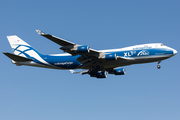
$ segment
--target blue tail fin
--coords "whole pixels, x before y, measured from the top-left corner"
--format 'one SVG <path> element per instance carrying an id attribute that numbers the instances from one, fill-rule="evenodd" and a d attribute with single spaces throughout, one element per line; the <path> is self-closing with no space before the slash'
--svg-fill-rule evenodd
<path id="1" fill-rule="evenodd" d="M 40 56 L 42 55 L 28 44 L 18 37 L 19 36 L 13 35 L 15 36 L 7 36 L 9 42 L 15 55 L 21 56 L 26 58 L 30 58 L 31 59 L 36 58 L 36 59 Z"/>

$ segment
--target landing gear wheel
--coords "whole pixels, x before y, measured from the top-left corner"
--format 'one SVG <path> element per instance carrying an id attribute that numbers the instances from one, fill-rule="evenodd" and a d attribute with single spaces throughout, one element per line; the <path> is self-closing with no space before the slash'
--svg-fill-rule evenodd
<path id="1" fill-rule="evenodd" d="M 157 65 L 157 68 L 160 69 L 162 67 L 159 65 Z"/>
<path id="2" fill-rule="evenodd" d="M 157 67 L 159 70 L 161 68 L 160 63 L 162 61 L 159 61 Z"/>

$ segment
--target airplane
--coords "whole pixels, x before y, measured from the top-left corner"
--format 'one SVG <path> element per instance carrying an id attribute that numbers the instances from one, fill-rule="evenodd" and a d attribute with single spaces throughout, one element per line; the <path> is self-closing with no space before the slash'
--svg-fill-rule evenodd
<path id="1" fill-rule="evenodd" d="M 148 63 L 153 62 L 158 62 L 157 68 L 159 69 L 161 68 L 160 63 L 161 61 L 169 58 L 177 54 L 176 50 L 165 45 L 161 43 L 142 44 L 123 48 L 116 49 L 98 50 L 91 49 L 89 46 L 76 44 L 68 41 L 49 34 L 47 34 L 39 30 L 35 30 L 38 34 L 52 41 L 61 46 L 60 49 L 68 53 L 57 54 L 53 54 L 45 55 L 40 53 L 32 47 L 17 36 L 16 35 L 6 36 L 13 50 L 14 54 L 6 52 L 2 53 L 4 54 L 11 59 L 12 59 L 12 63 L 18 66 L 24 65 L 29 66 L 41 67 L 46 68 L 66 70 L 70 70 L 70 72 L 74 74 L 79 73 L 83 74 L 88 74 L 92 77 L 99 78 L 107 78 L 107 73 L 117 75 L 125 75 L 125 69 L 121 66 L 126 66 L 134 64 Z M 73 71 L 77 69 L 84 69 L 80 72 Z"/>

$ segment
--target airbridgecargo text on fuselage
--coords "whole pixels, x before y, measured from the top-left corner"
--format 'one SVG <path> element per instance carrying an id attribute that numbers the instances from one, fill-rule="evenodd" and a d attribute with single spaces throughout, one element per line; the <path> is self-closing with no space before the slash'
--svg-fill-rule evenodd
<path id="1" fill-rule="evenodd" d="M 59 61 L 58 63 L 54 63 L 54 65 L 72 65 L 74 63 L 72 62 L 62 62 L 60 63 Z"/>

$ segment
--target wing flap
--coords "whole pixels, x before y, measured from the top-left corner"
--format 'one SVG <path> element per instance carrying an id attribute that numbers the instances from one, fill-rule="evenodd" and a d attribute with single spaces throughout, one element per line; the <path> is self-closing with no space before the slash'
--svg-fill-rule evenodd
<path id="1" fill-rule="evenodd" d="M 21 62 L 20 61 L 22 62 L 23 61 L 33 61 L 33 59 L 31 59 L 20 56 L 6 52 L 7 53 L 2 53 L 11 59 L 15 61 Z"/>

